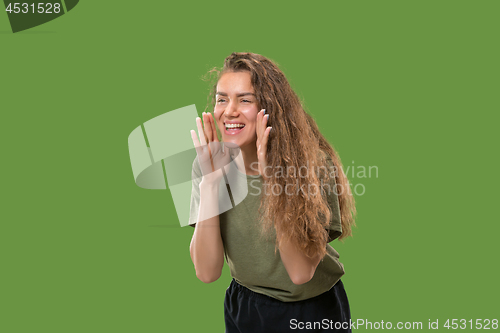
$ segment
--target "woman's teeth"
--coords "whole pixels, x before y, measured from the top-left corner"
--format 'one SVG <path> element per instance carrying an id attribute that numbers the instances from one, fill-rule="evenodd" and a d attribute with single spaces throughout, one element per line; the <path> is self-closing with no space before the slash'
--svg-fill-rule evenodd
<path id="1" fill-rule="evenodd" d="M 225 124 L 225 125 L 227 129 L 236 128 L 242 128 L 246 125 L 242 124 Z"/>

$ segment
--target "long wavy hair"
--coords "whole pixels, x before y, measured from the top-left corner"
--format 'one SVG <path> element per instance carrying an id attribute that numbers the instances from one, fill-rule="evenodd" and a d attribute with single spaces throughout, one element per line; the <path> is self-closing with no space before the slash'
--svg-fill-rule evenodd
<path id="1" fill-rule="evenodd" d="M 332 212 L 326 195 L 311 195 L 309 188 L 320 189 L 320 194 L 335 189 L 339 200 L 342 231 L 339 241 L 353 234 L 351 229 L 355 224 L 354 218 L 356 214 L 355 201 L 350 188 L 348 180 L 343 170 L 341 161 L 336 151 L 320 132 L 315 121 L 305 110 L 300 99 L 291 87 L 284 74 L 273 61 L 261 55 L 250 53 L 233 53 L 225 59 L 222 69 L 214 68 L 207 73 L 206 80 L 212 81 L 213 86 L 209 95 L 206 111 L 209 105 L 214 108 L 217 82 L 224 73 L 247 71 L 251 73 L 251 82 L 255 92 L 259 110 L 266 109 L 266 114 L 269 114 L 268 125 L 273 127 L 269 135 L 267 151 L 267 166 L 273 170 L 285 170 L 277 177 L 273 177 L 273 172 L 263 185 L 270 189 L 284 189 L 295 195 L 288 195 L 283 192 L 279 195 L 272 195 L 272 191 L 268 191 L 266 196 L 262 194 L 259 209 L 264 234 L 274 226 L 276 233 L 276 250 L 283 239 L 290 240 L 309 257 L 326 254 L 326 246 L 328 239 L 328 227 Z M 298 171 L 301 166 L 308 166 L 305 177 L 298 172 L 286 172 L 290 170 Z M 331 188 L 332 182 L 331 177 L 334 173 L 335 187 Z M 315 172 L 310 172 L 310 166 L 315 166 Z M 327 171 L 333 169 L 333 173 Z"/>

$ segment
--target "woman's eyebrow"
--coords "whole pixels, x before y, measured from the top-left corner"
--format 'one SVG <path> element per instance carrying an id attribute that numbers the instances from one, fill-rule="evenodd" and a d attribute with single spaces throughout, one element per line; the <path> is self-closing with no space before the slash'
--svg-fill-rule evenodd
<path id="1" fill-rule="evenodd" d="M 257 96 L 253 93 L 249 92 L 241 92 L 243 93 L 239 93 L 235 96 L 237 97 L 240 97 L 248 95 L 251 95 L 255 97 Z M 216 95 L 225 96 L 227 97 L 228 95 L 227 93 L 223 92 L 216 92 Z"/>

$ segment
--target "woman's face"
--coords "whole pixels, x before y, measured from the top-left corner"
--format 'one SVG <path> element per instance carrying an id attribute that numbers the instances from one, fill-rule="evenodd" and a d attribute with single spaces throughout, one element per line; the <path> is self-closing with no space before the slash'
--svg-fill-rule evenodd
<path id="1" fill-rule="evenodd" d="M 228 72 L 222 75 L 217 83 L 216 96 L 216 104 L 214 110 L 214 117 L 217 123 L 218 128 L 222 134 L 222 141 L 236 144 L 241 148 L 251 145 L 255 145 L 257 137 L 256 132 L 256 118 L 259 111 L 255 94 L 251 81 L 251 74 L 247 71 L 242 72 Z"/>

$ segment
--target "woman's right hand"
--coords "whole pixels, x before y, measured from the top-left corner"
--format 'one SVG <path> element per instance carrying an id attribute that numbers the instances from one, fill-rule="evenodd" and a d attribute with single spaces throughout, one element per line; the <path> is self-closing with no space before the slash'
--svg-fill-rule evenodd
<path id="1" fill-rule="evenodd" d="M 210 184 L 218 184 L 223 176 L 222 168 L 228 168 L 230 161 L 229 149 L 225 149 L 225 152 L 222 151 L 221 142 L 219 142 L 217 135 L 215 123 L 212 114 L 203 112 L 203 125 L 201 120 L 198 116 L 196 119 L 198 134 L 198 136 L 194 130 L 191 130 L 192 139 L 197 153 L 198 159 L 203 177 L 201 181 Z"/>

